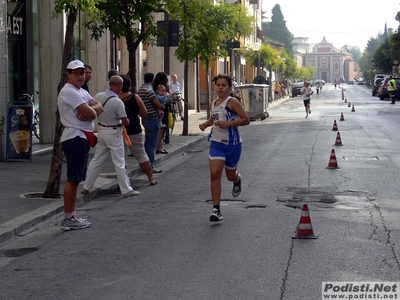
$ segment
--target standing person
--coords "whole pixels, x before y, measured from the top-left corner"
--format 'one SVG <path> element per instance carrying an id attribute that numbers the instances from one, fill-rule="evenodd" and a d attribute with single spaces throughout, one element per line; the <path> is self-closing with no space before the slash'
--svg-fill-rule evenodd
<path id="1" fill-rule="evenodd" d="M 165 130 L 167 126 L 166 125 L 162 123 L 164 116 L 164 110 L 159 110 L 159 120 L 160 132 L 158 137 L 158 141 L 156 150 L 156 154 L 168 154 L 168 153 L 162 146 L 162 139 L 163 135 L 161 134 L 161 130 L 163 129 Z M 165 106 L 167 105 L 169 99 L 166 91 L 166 87 L 163 85 L 159 85 L 157 88 L 157 93 L 156 91 L 158 101 Z"/>
<path id="2" fill-rule="evenodd" d="M 159 102 L 153 90 L 154 73 L 146 73 L 144 76 L 144 82 L 138 91 L 138 95 L 143 101 L 148 113 L 146 117 L 142 118 L 142 124 L 145 130 L 145 150 L 149 158 L 151 165 L 153 173 L 161 173 L 162 171 L 154 167 L 155 157 L 155 150 L 156 150 L 159 132 L 158 113 L 158 109 L 165 109 L 164 105 Z"/>
<path id="3" fill-rule="evenodd" d="M 107 74 L 107 80 L 104 86 L 103 90 L 105 90 L 109 89 L 109 82 L 112 76 L 117 75 L 119 75 L 119 71 L 115 69 L 110 69 Z"/>
<path id="4" fill-rule="evenodd" d="M 171 110 L 171 105 L 170 107 L 169 103 L 166 105 L 164 105 L 164 116 L 162 122 L 165 126 L 161 128 L 160 127 L 159 136 L 160 144 L 162 141 L 163 136 L 166 144 L 168 144 L 170 139 L 168 123 L 169 123 L 168 115 Z M 163 85 L 165 86 L 167 91 L 169 90 L 168 79 L 168 75 L 164 72 L 158 72 L 155 77 L 153 83 L 153 90 L 156 94 L 157 93 L 157 89 L 159 85 Z"/>
<path id="5" fill-rule="evenodd" d="M 232 79 L 232 90 L 233 90 L 237 87 L 238 83 L 237 84 L 236 80 L 234 76 Z"/>
<path id="6" fill-rule="evenodd" d="M 275 81 L 274 88 L 274 100 L 280 99 L 279 98 L 279 93 L 281 89 L 281 86 L 278 81 Z"/>
<path id="7" fill-rule="evenodd" d="M 241 177 L 237 170 L 238 165 L 242 149 L 242 140 L 240 136 L 239 126 L 248 125 L 250 120 L 242 105 L 237 98 L 230 96 L 230 92 L 232 88 L 232 79 L 227 75 L 218 75 L 212 80 L 215 84 L 218 97 L 210 106 L 211 114 L 210 118 L 205 122 L 199 125 L 200 130 L 204 131 L 207 127 L 212 126 L 208 139 L 211 141 L 209 152 L 209 163 L 211 182 L 211 192 L 213 204 L 213 209 L 209 219 L 213 222 L 223 220 L 223 217 L 220 210 L 221 190 L 221 179 L 224 166 L 226 175 L 228 180 L 233 182 L 232 195 L 236 198 L 241 192 Z"/>
<path id="8" fill-rule="evenodd" d="M 175 74 L 171 76 L 171 81 L 172 81 L 169 87 L 170 94 L 175 93 L 175 99 L 177 102 L 178 106 L 178 110 L 180 118 L 183 122 L 184 119 L 183 114 L 183 106 L 182 101 L 183 103 L 182 96 L 182 91 L 180 83 L 178 82 L 178 78 L 176 74 Z"/>
<path id="9" fill-rule="evenodd" d="M 397 86 L 396 80 L 391 76 L 388 78 L 390 78 L 388 84 L 388 88 L 389 98 L 391 99 L 391 103 L 389 104 L 395 104 L 395 93 Z"/>
<path id="10" fill-rule="evenodd" d="M 85 64 L 85 81 L 82 87 L 84 89 L 89 93 L 90 93 L 88 85 L 88 83 L 91 79 L 92 75 L 92 70 L 91 66 L 90 66 L 87 64 Z"/>
<path id="11" fill-rule="evenodd" d="M 313 93 L 313 92 L 310 86 L 310 82 L 306 81 L 305 83 L 304 81 L 303 87 L 301 90 L 301 94 L 303 98 L 303 101 L 306 113 L 306 117 L 304 118 L 307 118 L 309 114 L 311 114 L 310 106 L 311 96 Z"/>
<path id="12" fill-rule="evenodd" d="M 127 171 L 125 168 L 125 159 L 124 144 L 122 134 L 122 126 L 128 126 L 129 122 L 125 110 L 124 104 L 118 96 L 122 88 L 123 80 L 118 74 L 111 77 L 109 84 L 109 89 L 104 92 L 99 93 L 94 97 L 103 105 L 104 111 L 98 118 L 98 143 L 97 143 L 94 156 L 89 165 L 87 172 L 87 179 L 84 184 L 81 194 L 88 194 L 90 190 L 93 186 L 100 173 L 102 166 L 110 154 L 115 169 L 120 190 L 124 198 L 141 194 L 131 187 Z"/>
<path id="13" fill-rule="evenodd" d="M 58 106 L 61 122 L 64 128 L 60 141 L 65 155 L 67 166 L 67 181 L 64 188 L 64 211 L 65 215 L 60 227 L 63 231 L 86 228 L 90 226 L 90 222 L 77 216 L 75 210 L 78 184 L 86 179 L 86 170 L 90 147 L 84 131 L 93 133 L 94 129 L 94 121 L 103 111 L 102 105 L 97 100 L 93 99 L 87 91 L 81 88 L 85 79 L 85 66 L 80 60 L 73 60 L 67 66 L 67 73 L 68 81 L 61 90 L 58 96 Z"/>
<path id="14" fill-rule="evenodd" d="M 128 148 L 137 161 L 142 171 L 147 175 L 150 185 L 154 185 L 158 182 L 153 178 L 152 168 L 147 154 L 144 147 L 144 138 L 141 125 L 139 116 L 143 118 L 147 117 L 147 110 L 141 98 L 137 94 L 133 94 L 130 92 L 131 80 L 125 75 L 120 75 L 123 79 L 123 84 L 121 92 L 119 96 L 125 104 L 125 108 L 130 125 L 126 126 L 127 132 L 132 143 L 132 146 Z"/>

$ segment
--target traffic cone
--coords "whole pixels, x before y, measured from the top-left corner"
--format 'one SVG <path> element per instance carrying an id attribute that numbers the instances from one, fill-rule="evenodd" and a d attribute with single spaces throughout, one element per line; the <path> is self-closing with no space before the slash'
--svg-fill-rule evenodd
<path id="1" fill-rule="evenodd" d="M 347 98 L 346 96 L 344 103 L 347 103 Z"/>
<path id="2" fill-rule="evenodd" d="M 291 237 L 294 239 L 314 239 L 318 238 L 318 235 L 315 235 L 313 232 L 310 215 L 309 214 L 308 205 L 304 204 L 302 208 L 301 216 L 300 219 L 296 234 Z"/>
<path id="3" fill-rule="evenodd" d="M 348 107 L 351 107 L 350 100 L 348 103 Z"/>
<path id="4" fill-rule="evenodd" d="M 334 145 L 337 146 L 343 146 L 340 135 L 339 131 L 337 134 L 336 140 Z"/>
<path id="5" fill-rule="evenodd" d="M 333 148 L 331 151 L 331 153 L 329 163 L 327 169 L 339 169 L 337 162 L 335 152 Z"/>
<path id="6" fill-rule="evenodd" d="M 351 112 L 355 112 L 355 109 L 353 104 L 352 107 Z"/>
<path id="7" fill-rule="evenodd" d="M 344 121 L 345 120 L 344 117 L 343 113 L 342 114 L 341 112 L 340 121 Z"/>
<path id="8" fill-rule="evenodd" d="M 335 119 L 334 121 L 334 125 L 333 123 L 332 131 L 337 131 L 338 129 L 337 124 Z"/>

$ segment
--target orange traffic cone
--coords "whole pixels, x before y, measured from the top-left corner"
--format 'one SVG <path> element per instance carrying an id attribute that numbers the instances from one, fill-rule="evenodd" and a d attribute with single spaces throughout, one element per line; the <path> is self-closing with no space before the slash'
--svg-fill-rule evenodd
<path id="1" fill-rule="evenodd" d="M 355 112 L 354 104 L 353 106 L 352 104 L 352 108 L 351 112 Z"/>
<path id="2" fill-rule="evenodd" d="M 344 121 L 345 120 L 344 117 L 343 113 L 341 113 L 340 121 Z"/>
<path id="3" fill-rule="evenodd" d="M 348 103 L 348 107 L 351 107 L 350 100 Z"/>
<path id="4" fill-rule="evenodd" d="M 294 239 L 314 239 L 318 238 L 318 235 L 315 235 L 313 232 L 310 215 L 309 214 L 308 205 L 304 204 L 302 208 L 301 216 L 300 219 L 296 234 L 291 237 Z"/>
<path id="5" fill-rule="evenodd" d="M 347 98 L 346 96 L 344 103 L 347 103 Z"/>
<path id="6" fill-rule="evenodd" d="M 340 135 L 339 131 L 337 134 L 336 141 L 334 145 L 337 146 L 343 146 Z"/>
<path id="7" fill-rule="evenodd" d="M 331 153 L 329 163 L 327 169 L 339 169 L 337 162 L 335 152 L 333 148 L 331 151 Z"/>
<path id="8" fill-rule="evenodd" d="M 338 129 L 337 124 L 335 119 L 334 121 L 334 125 L 333 123 L 332 131 L 337 131 Z"/>

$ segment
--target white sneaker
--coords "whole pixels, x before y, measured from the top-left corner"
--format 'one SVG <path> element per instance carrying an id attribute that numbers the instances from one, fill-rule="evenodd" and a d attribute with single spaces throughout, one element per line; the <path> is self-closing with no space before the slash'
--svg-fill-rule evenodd
<path id="1" fill-rule="evenodd" d="M 210 221 L 212 222 L 216 222 L 220 221 L 224 219 L 221 213 L 221 212 L 214 208 L 213 209 L 213 210 L 209 218 Z"/>
<path id="2" fill-rule="evenodd" d="M 87 228 L 90 226 L 90 222 L 86 220 L 79 218 L 73 217 L 69 219 L 63 219 L 63 221 L 61 223 L 61 230 L 65 231 L 81 229 Z"/>
<path id="3" fill-rule="evenodd" d="M 133 190 L 125 194 L 123 194 L 123 197 L 126 197 L 124 198 L 138 195 L 140 195 L 140 192 L 135 190 Z"/>
<path id="4" fill-rule="evenodd" d="M 232 196 L 234 197 L 238 197 L 240 195 L 241 191 L 241 175 L 239 174 L 238 173 L 239 181 L 238 183 L 233 183 Z"/>

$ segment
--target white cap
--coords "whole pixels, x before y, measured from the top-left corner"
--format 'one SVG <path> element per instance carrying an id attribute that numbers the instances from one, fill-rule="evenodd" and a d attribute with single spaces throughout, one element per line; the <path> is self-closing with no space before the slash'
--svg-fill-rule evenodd
<path id="1" fill-rule="evenodd" d="M 67 65 L 67 69 L 73 70 L 78 69 L 85 69 L 84 63 L 79 60 L 74 60 L 72 61 Z"/>

